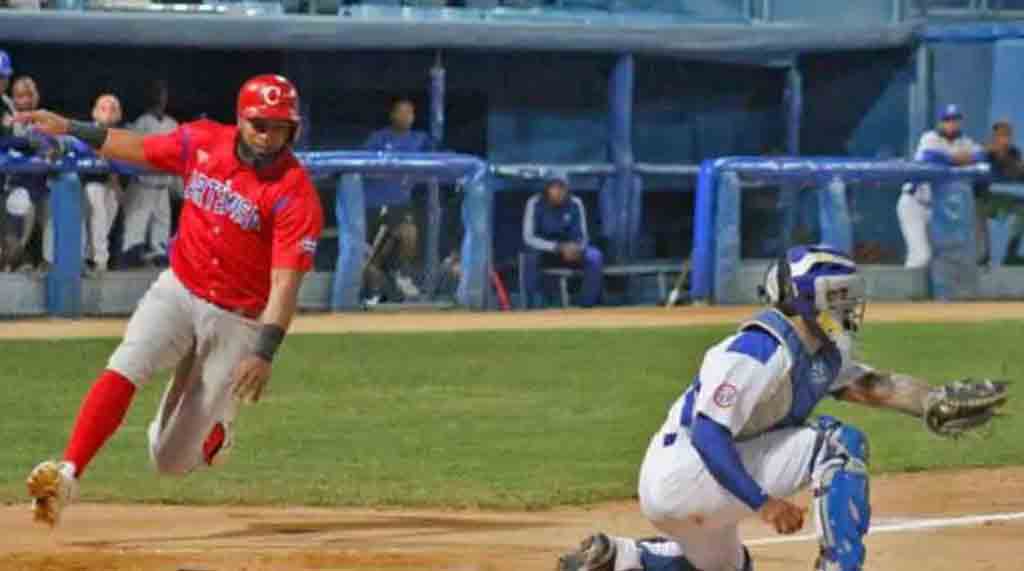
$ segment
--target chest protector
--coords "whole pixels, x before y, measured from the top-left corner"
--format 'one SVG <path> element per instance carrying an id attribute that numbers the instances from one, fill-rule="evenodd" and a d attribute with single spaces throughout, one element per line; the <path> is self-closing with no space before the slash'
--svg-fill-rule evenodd
<path id="1" fill-rule="evenodd" d="M 767 393 L 755 407 L 747 424 L 739 434 L 740 439 L 749 438 L 774 429 L 803 426 L 818 403 L 828 394 L 841 369 L 842 360 L 839 350 L 832 344 L 825 345 L 815 354 L 809 353 L 792 323 L 779 310 L 771 309 L 762 312 L 740 326 L 741 331 L 756 328 L 766 331 L 775 338 L 788 353 L 790 364 L 781 382 L 775 384 L 774 392 Z"/>

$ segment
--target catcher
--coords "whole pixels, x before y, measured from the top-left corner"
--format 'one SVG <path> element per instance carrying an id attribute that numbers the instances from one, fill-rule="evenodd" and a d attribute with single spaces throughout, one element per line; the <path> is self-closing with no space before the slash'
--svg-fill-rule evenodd
<path id="1" fill-rule="evenodd" d="M 865 304 L 865 282 L 852 258 L 825 246 L 792 247 L 768 272 L 761 292 L 769 307 L 739 327 L 739 331 L 709 350 L 692 385 L 672 406 L 661 429 L 652 438 L 639 474 L 639 500 L 644 516 L 667 537 L 640 541 L 598 533 L 585 539 L 579 549 L 560 558 L 558 568 L 564 571 L 753 571 L 753 563 L 739 536 L 737 523 L 755 514 L 782 534 L 793 534 L 804 526 L 804 509 L 786 500 L 808 485 L 812 485 L 819 544 L 817 571 L 862 571 L 866 553 L 863 538 L 870 524 L 868 440 L 860 430 L 825 415 L 808 423 L 812 410 L 826 396 L 870 406 L 887 408 L 922 418 L 928 430 L 945 437 L 955 437 L 986 424 L 1008 397 L 1005 382 L 957 382 L 938 389 L 913 376 L 876 370 L 853 360 L 854 336 L 861 326 Z"/>

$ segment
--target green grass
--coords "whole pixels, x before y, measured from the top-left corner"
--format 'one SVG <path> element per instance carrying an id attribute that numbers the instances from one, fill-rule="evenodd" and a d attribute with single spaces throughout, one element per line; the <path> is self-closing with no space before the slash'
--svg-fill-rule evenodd
<path id="1" fill-rule="evenodd" d="M 238 426 L 238 444 L 228 465 L 181 479 L 156 477 L 148 465 L 144 430 L 155 409 L 164 375 L 141 392 L 124 426 L 90 468 L 83 490 L 84 498 L 92 501 L 341 505 L 422 505 L 533 508 L 633 497 L 639 463 L 651 434 L 662 422 L 669 406 L 692 379 L 704 350 L 731 327 L 647 330 L 291 336 L 277 362 L 270 393 L 263 403 L 244 410 Z M 56 455 L 62 448 L 83 392 L 116 343 L 113 339 L 1 343 L 0 378 L 0 501 L 21 501 L 26 472 L 39 460 Z M 971 375 L 1024 378 L 1020 346 L 1024 323 L 1001 322 L 963 325 L 871 325 L 863 338 L 865 358 L 877 366 L 905 371 L 938 381 Z M 916 419 L 830 402 L 822 409 L 866 430 L 871 438 L 875 472 L 1008 464 L 1024 459 L 1024 403 L 1017 399 L 990 438 L 950 442 L 927 435 Z"/>

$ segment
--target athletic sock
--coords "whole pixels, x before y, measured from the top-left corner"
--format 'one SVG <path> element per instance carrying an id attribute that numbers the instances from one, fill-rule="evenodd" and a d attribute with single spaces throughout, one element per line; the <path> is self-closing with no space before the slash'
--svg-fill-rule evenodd
<path id="1" fill-rule="evenodd" d="M 104 444 L 119 428 L 132 401 L 136 388 L 134 384 L 121 374 L 111 370 L 105 370 L 96 380 L 84 398 L 73 428 L 64 457 L 65 461 L 72 463 L 76 469 L 76 477 L 81 477 L 89 463 Z"/>

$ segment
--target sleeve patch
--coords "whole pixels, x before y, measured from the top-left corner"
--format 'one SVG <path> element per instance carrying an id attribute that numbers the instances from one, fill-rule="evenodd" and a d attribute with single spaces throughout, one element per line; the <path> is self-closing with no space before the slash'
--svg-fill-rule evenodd
<path id="1" fill-rule="evenodd" d="M 716 405 L 721 408 L 730 408 L 737 402 L 738 396 L 738 390 L 736 386 L 730 383 L 723 383 L 714 391 L 713 399 Z"/>

